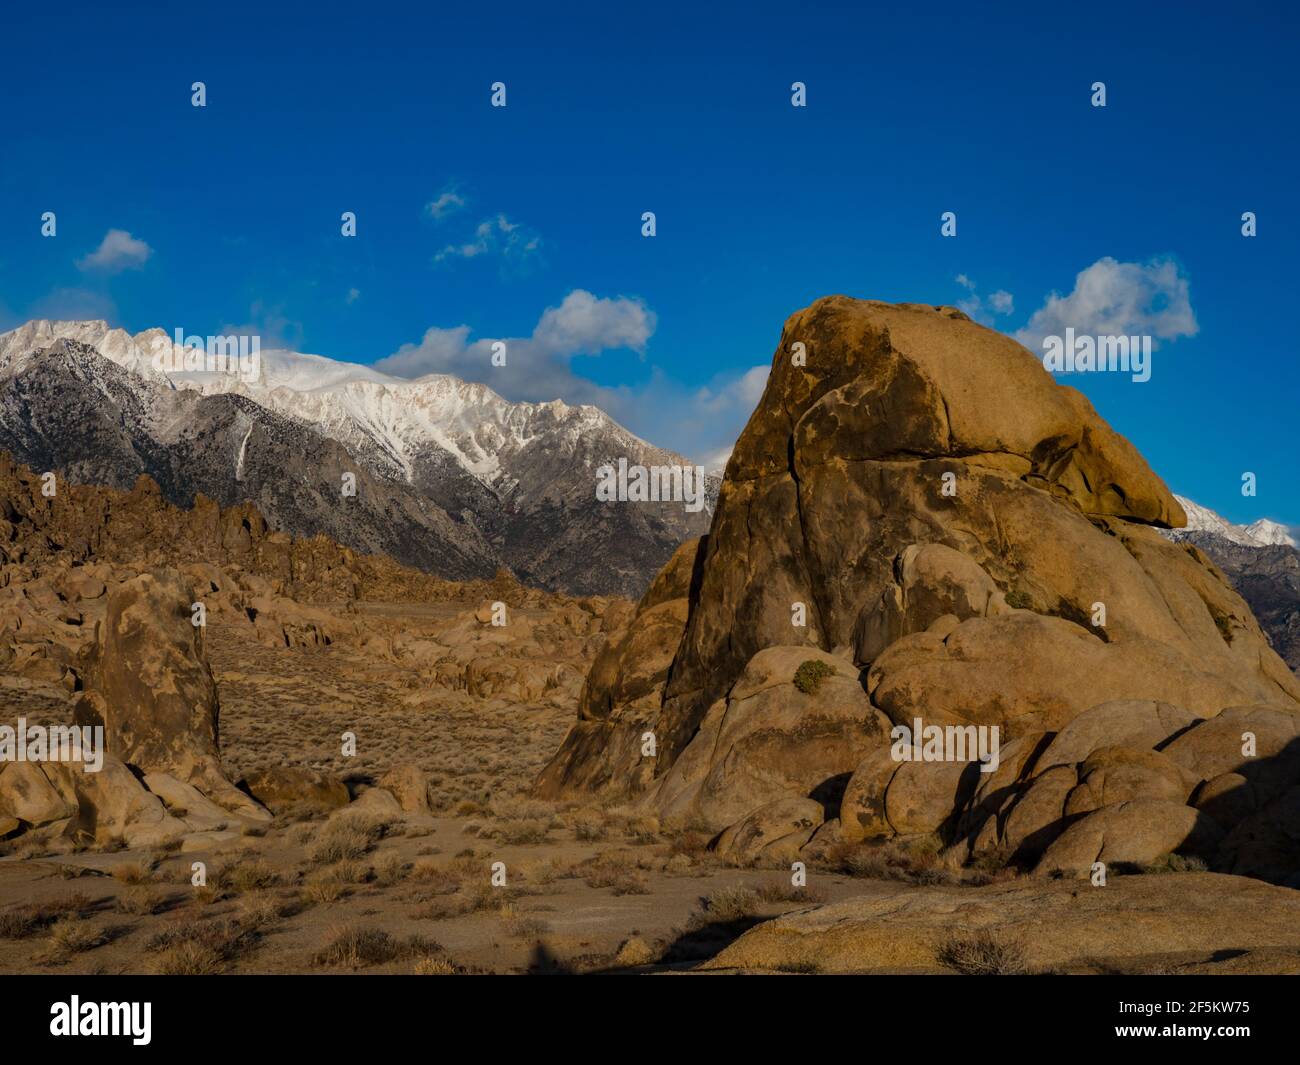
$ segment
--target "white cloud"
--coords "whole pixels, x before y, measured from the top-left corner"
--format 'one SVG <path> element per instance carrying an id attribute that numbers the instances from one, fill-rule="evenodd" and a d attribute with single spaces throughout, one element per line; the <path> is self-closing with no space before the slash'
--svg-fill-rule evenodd
<path id="1" fill-rule="evenodd" d="M 510 400 L 544 401 L 560 399 L 573 404 L 592 403 L 649 442 L 678 451 L 712 469 L 725 459 L 762 393 L 769 370 L 767 363 L 744 371 L 719 374 L 705 386 L 689 387 L 652 368 L 649 380 L 636 386 L 606 387 L 573 371 L 572 359 L 621 350 L 644 351 L 658 324 L 654 312 L 638 299 L 602 298 L 580 289 L 570 292 L 558 307 L 546 308 L 528 337 L 470 339 L 470 326 L 428 329 L 418 344 L 407 344 L 375 364 L 377 370 L 408 378 L 439 372 L 486 384 Z M 506 366 L 492 366 L 492 345 L 496 339 L 506 341 Z"/>
<path id="2" fill-rule="evenodd" d="M 466 199 L 452 186 L 448 186 L 432 201 L 427 204 L 425 209 L 427 214 L 435 220 L 440 220 L 458 210 L 466 205 Z"/>
<path id="3" fill-rule="evenodd" d="M 360 290 L 355 287 L 351 287 L 348 292 L 346 298 L 346 303 L 350 305 L 356 302 L 361 296 Z"/>
<path id="4" fill-rule="evenodd" d="M 80 270 L 115 274 L 127 269 L 140 269 L 153 252 L 147 243 L 134 237 L 127 230 L 109 229 L 97 249 L 93 252 L 77 260 L 76 265 Z"/>
<path id="5" fill-rule="evenodd" d="M 1149 335 L 1156 341 L 1195 335 L 1198 327 L 1189 297 L 1189 282 L 1172 259 L 1154 259 L 1146 263 L 1122 262 L 1106 256 L 1077 274 L 1073 290 L 1065 297 L 1054 291 L 1015 336 L 1032 351 L 1040 350 L 1044 336 L 1062 336 L 1066 328 L 1073 328 L 1076 334 L 1096 336 Z"/>
<path id="6" fill-rule="evenodd" d="M 512 223 L 504 214 L 500 214 L 485 220 L 476 227 L 473 239 L 461 244 L 447 244 L 435 257 L 435 262 L 444 262 L 450 259 L 471 259 L 489 255 L 498 255 L 509 263 L 520 263 L 532 258 L 541 248 L 541 238 L 537 233 L 517 223 Z"/>
<path id="7" fill-rule="evenodd" d="M 1014 296 L 1005 290 L 996 291 L 986 298 L 979 296 L 976 283 L 963 273 L 956 276 L 955 282 L 971 294 L 957 301 L 956 306 L 974 320 L 988 326 L 992 326 L 996 315 L 1006 315 L 1012 313 L 1014 306 Z"/>

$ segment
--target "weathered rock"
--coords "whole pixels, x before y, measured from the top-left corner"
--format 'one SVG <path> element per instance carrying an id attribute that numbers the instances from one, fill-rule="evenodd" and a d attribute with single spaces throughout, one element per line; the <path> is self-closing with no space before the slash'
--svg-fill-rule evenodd
<path id="1" fill-rule="evenodd" d="M 130 846 L 155 846 L 180 837 L 189 829 L 184 822 L 169 814 L 159 798 L 148 791 L 122 761 L 110 755 L 105 755 L 102 767 L 98 772 L 85 772 L 81 766 L 67 763 L 50 763 L 43 767 L 51 782 L 65 800 L 76 807 L 77 812 L 66 832 L 77 839 L 102 844 L 120 840 Z"/>
<path id="2" fill-rule="evenodd" d="M 1002 837 L 1003 844 L 1013 850 L 1017 858 L 1021 861 L 1038 856 L 1062 832 L 1065 802 L 1079 780 L 1074 766 L 1054 766 L 1037 775 L 1006 816 Z"/>
<path id="3" fill-rule="evenodd" d="M 940 824 L 991 846 L 1001 835 L 1030 859 L 1065 826 L 1065 796 L 1080 783 L 1074 767 L 1103 745 L 1174 750 L 1206 726 L 1180 731 L 1231 706 L 1253 705 L 1284 716 L 1300 714 L 1300 684 L 1270 647 L 1246 605 L 1204 555 L 1163 539 L 1153 527 L 1183 525 L 1182 509 L 1134 449 L 1106 425 L 1080 393 L 1056 383 L 1033 354 L 954 309 L 831 297 L 787 320 L 764 395 L 731 455 L 709 536 L 669 577 L 674 593 L 646 596 L 619 652 L 607 649 L 590 674 L 578 725 L 541 778 L 543 793 L 621 786 L 658 810 L 699 814 L 718 828 L 779 797 L 816 798 L 848 780 L 838 813 L 846 840 L 892 830 L 889 788 L 899 788 L 892 814 L 911 828 Z M 970 803 L 945 774 L 932 768 L 895 777 L 866 744 L 846 767 L 850 742 L 809 743 L 795 720 L 838 720 L 822 708 L 780 695 L 748 694 L 747 677 L 766 653 L 839 660 L 846 671 L 867 669 L 862 722 L 879 712 L 896 724 L 997 726 L 1004 745 L 1035 737 L 1013 774 Z M 1155 794 L 1159 772 L 1140 785 L 1133 769 L 1110 767 L 1079 792 L 1079 811 L 1114 794 Z M 1233 762 L 1204 771 L 1177 758 L 1186 796 L 1204 776 L 1243 769 Z M 1057 750 L 1031 765 L 1044 733 L 1057 733 Z M 633 737 L 654 735 L 655 758 L 642 757 Z M 674 607 L 652 640 L 652 614 L 670 601 Z M 765 722 L 775 722 L 733 739 L 739 722 Z M 1111 816 L 1112 832 L 1142 827 Z M 629 654 L 639 629 L 650 646 Z"/>
<path id="4" fill-rule="evenodd" d="M 888 745 L 882 745 L 864 758 L 855 769 L 845 789 L 840 808 L 841 834 L 847 842 L 891 836 L 894 831 L 886 815 L 886 795 L 889 784 L 903 763 L 894 759 Z"/>
<path id="5" fill-rule="evenodd" d="M 34 827 L 40 827 L 73 818 L 78 811 L 75 801 L 64 797 L 53 785 L 37 763 L 13 762 L 0 766 L 0 813 L 10 815 Z"/>
<path id="6" fill-rule="evenodd" d="M 1097 749 L 1079 767 L 1079 785 L 1072 790 L 1066 801 L 1064 812 L 1068 819 L 1108 806 L 1136 799 L 1143 799 L 1184 804 L 1198 782 L 1170 759 L 1156 751 L 1120 746 L 1105 746 Z"/>
<path id="7" fill-rule="evenodd" d="M 330 810 L 348 805 L 350 797 L 347 787 L 340 780 L 323 772 L 295 766 L 276 766 L 252 771 L 245 775 L 242 784 L 258 802 L 276 814 L 287 812 L 297 807 L 308 809 Z"/>
<path id="8" fill-rule="evenodd" d="M 757 654 L 731 690 L 708 743 L 708 760 L 681 759 L 665 776 L 654 805 L 662 816 L 695 816 L 716 830 L 732 823 L 750 811 L 782 798 L 814 798 L 832 812 L 838 811 L 847 781 L 865 753 L 887 741 L 884 717 L 871 707 L 851 664 L 826 653 L 798 647 L 773 647 Z M 801 691 L 795 677 L 806 662 L 817 662 L 826 673 L 811 691 Z"/>
<path id="9" fill-rule="evenodd" d="M 891 779 L 885 797 L 885 814 L 890 825 L 897 834 L 903 835 L 933 832 L 948 822 L 968 801 L 978 783 L 980 765 L 977 761 L 959 762 L 908 761 L 903 763 Z"/>
<path id="10" fill-rule="evenodd" d="M 625 793 L 639 791 L 651 781 L 656 759 L 642 755 L 644 733 L 657 716 L 663 688 L 686 624 L 688 596 L 707 541 L 707 537 L 682 543 L 646 592 L 625 630 L 614 634 L 592 664 L 579 699 L 579 721 L 537 780 L 536 789 L 540 796 L 553 799 L 567 793 L 603 790 Z"/>
<path id="11" fill-rule="evenodd" d="M 377 782 L 378 787 L 385 789 L 393 795 L 402 810 L 409 813 L 430 813 L 427 775 L 415 765 L 403 764 L 391 768 L 381 776 Z"/>
<path id="12" fill-rule="evenodd" d="M 1100 972 L 1128 960 L 1138 971 L 1162 968 L 1172 959 L 1231 957 L 1244 950 L 1300 949 L 1300 893 L 1245 878 L 1210 874 L 1113 877 L 1104 889 L 1089 888 L 1071 880 L 1018 881 L 981 887 L 916 887 L 881 883 L 849 899 L 794 912 L 757 925 L 700 968 L 707 970 L 785 970 L 806 966 L 821 972 L 899 973 L 952 971 L 939 959 L 944 946 L 980 932 L 1011 951 L 1020 948 L 1027 971 Z"/>
<path id="13" fill-rule="evenodd" d="M 1095 705 L 1079 714 L 1058 732 L 1037 763 L 1038 771 L 1060 764 L 1073 764 L 1083 762 L 1099 747 L 1117 745 L 1133 748 L 1156 748 L 1203 719 L 1177 706 L 1148 700 L 1120 700 Z"/>
<path id="14" fill-rule="evenodd" d="M 810 799 L 786 798 L 769 803 L 751 812 L 739 822 L 724 831 L 719 838 L 715 850 L 719 857 L 732 862 L 741 863 L 762 859 L 786 861 L 795 857 L 825 819 L 822 805 Z"/>
<path id="15" fill-rule="evenodd" d="M 1212 856 L 1223 836 L 1222 829 L 1198 810 L 1171 802 L 1142 799 L 1118 803 L 1092 812 L 1069 825 L 1044 852 L 1035 869 L 1035 874 L 1042 875 L 1059 871 L 1079 876 L 1088 876 L 1094 863 L 1147 863 L 1168 853 L 1187 853 L 1199 856 Z"/>
<path id="16" fill-rule="evenodd" d="M 74 715 L 78 724 L 104 727 L 106 748 L 117 757 L 148 772 L 162 772 L 194 786 L 220 806 L 257 817 L 257 807 L 227 780 L 221 768 L 218 750 L 218 701 L 215 682 L 203 651 L 201 627 L 193 625 L 189 585 L 176 570 L 159 570 L 122 583 L 110 593 L 86 692 L 77 702 Z"/>
<path id="17" fill-rule="evenodd" d="M 403 808 L 391 791 L 381 787 L 370 787 L 357 796 L 346 809 L 349 814 L 358 813 L 373 815 L 384 818 L 400 818 L 403 814 Z"/>

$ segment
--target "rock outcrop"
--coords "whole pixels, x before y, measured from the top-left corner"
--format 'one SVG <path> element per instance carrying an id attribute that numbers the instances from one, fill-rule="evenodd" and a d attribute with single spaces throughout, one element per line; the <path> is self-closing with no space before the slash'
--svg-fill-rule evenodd
<path id="1" fill-rule="evenodd" d="M 1210 749 L 1180 758 L 1182 745 L 1229 707 L 1276 723 L 1300 720 L 1300 683 L 1272 649 L 1246 604 L 1202 553 L 1156 532 L 1185 523 L 1177 502 L 1133 447 L 1106 424 L 1078 391 L 1057 384 L 1029 351 L 950 308 L 830 297 L 792 316 L 785 325 L 765 392 L 730 458 L 710 534 L 682 548 L 643 600 L 620 645 L 603 654 L 587 677 L 578 724 L 538 783 L 544 795 L 604 789 L 636 796 L 659 814 L 702 823 L 728 840 L 751 837 L 746 819 L 777 801 L 813 799 L 849 839 L 932 832 L 968 846 L 1014 847 L 1038 860 L 1076 867 L 1086 852 L 1141 857 L 1154 848 L 1198 850 L 1235 869 L 1249 837 L 1252 869 L 1276 860 L 1282 840 L 1257 828 L 1237 830 L 1195 807 L 1196 795 L 1212 778 L 1260 767 L 1272 754 L 1242 765 L 1240 728 L 1202 734 Z M 975 750 L 902 764 L 890 751 L 890 728 L 997 729 L 1003 757 L 994 773 L 980 773 Z M 812 694 L 797 682 L 805 662 L 828 678 Z M 1168 809 L 1182 810 L 1161 833 L 1147 830 Z M 1233 809 L 1256 809 L 1238 795 Z"/>

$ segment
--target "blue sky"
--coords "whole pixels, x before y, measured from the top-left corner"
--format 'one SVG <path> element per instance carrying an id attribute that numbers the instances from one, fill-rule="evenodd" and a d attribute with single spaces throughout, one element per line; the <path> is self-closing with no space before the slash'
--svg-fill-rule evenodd
<path id="1" fill-rule="evenodd" d="M 640 435 L 700 459 L 728 446 L 749 412 L 786 315 L 824 294 L 958 304 L 1007 333 L 1029 329 L 1053 292 L 1061 296 L 1053 322 L 1112 320 L 1158 336 L 1150 382 L 1104 373 L 1071 378 L 1174 488 L 1238 521 L 1267 516 L 1298 525 L 1293 430 L 1299 372 L 1295 338 L 1297 17 L 1284 4 L 1092 4 L 1069 16 L 1048 5 L 928 5 L 930 12 L 812 4 L 511 5 L 315 7 L 309 15 L 235 3 L 144 14 L 107 6 L 6 12 L 7 57 L 0 69 L 5 155 L 0 171 L 0 327 L 34 317 L 103 317 L 134 331 L 153 326 L 201 334 L 241 326 L 305 350 L 413 373 L 436 369 L 486 381 L 508 397 L 599 402 Z M 492 370 L 478 341 L 509 339 L 509 368 Z M 1241 212 L 1257 212 L 1259 236 L 1241 237 Z M 941 238 L 939 216 L 957 212 L 958 236 Z M 807 83 L 808 107 L 789 105 L 793 81 Z M 340 236 L 341 212 L 357 213 L 357 237 Z M 40 236 L 42 212 L 57 212 L 57 237 Z M 191 107 L 192 82 L 206 82 L 208 107 Z M 489 106 L 492 82 L 506 83 L 507 107 Z M 658 235 L 641 237 L 641 212 L 656 212 Z M 1241 497 L 1244 471 L 1258 475 L 1258 498 Z M 1090 106 L 1091 84 L 1106 82 L 1107 107 Z"/>

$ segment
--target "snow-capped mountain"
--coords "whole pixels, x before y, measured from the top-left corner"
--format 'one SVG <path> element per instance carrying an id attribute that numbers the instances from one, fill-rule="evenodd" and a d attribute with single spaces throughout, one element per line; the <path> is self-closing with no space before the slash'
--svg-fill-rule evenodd
<path id="1" fill-rule="evenodd" d="M 361 549 L 381 552 L 452 578 L 485 575 L 506 564 L 524 580 L 565 591 L 639 593 L 681 540 L 708 530 L 716 481 L 705 509 L 692 513 L 679 503 L 604 504 L 595 499 L 596 468 L 624 457 L 631 465 L 686 465 L 688 460 L 640 440 L 593 406 L 509 402 L 489 388 L 440 373 L 408 381 L 356 364 L 290 351 L 263 350 L 233 371 L 207 369 L 160 328 L 132 335 L 101 322 L 34 321 L 0 337 L 0 445 L 21 461 L 79 479 L 128 487 L 139 473 L 150 473 L 173 501 L 187 506 L 198 490 L 226 505 L 248 498 L 278 527 L 299 534 L 323 532 Z M 340 476 L 358 471 L 358 494 L 345 504 L 337 496 Z"/>
<path id="2" fill-rule="evenodd" d="M 1255 547 L 1274 545 L 1300 546 L 1285 525 L 1269 519 L 1259 519 L 1246 526 L 1231 523 L 1213 511 L 1181 496 L 1175 496 L 1187 515 L 1187 527 L 1181 533 L 1208 533 L 1240 546 Z"/>

